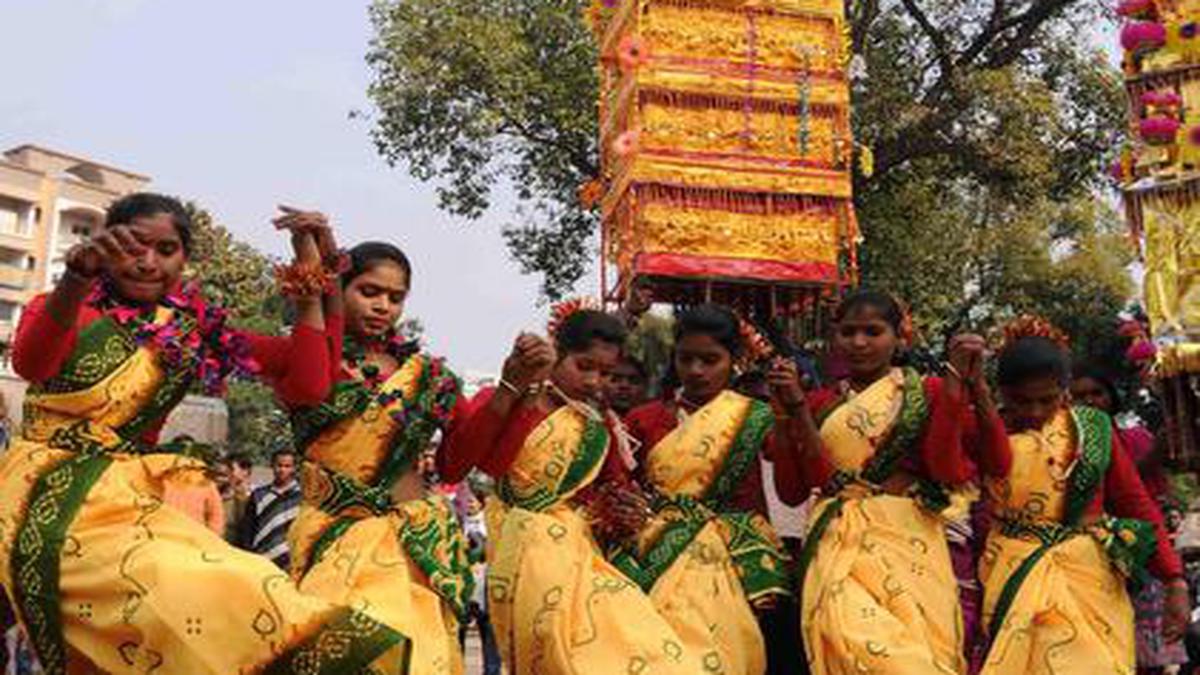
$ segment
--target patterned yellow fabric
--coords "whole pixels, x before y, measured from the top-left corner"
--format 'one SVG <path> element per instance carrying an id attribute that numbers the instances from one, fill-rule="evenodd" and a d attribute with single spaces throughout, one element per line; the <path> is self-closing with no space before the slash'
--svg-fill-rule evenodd
<path id="1" fill-rule="evenodd" d="M 132 446 L 115 431 L 148 405 L 165 376 L 152 352 L 139 347 L 121 362 L 98 365 L 110 373 L 85 390 L 65 393 L 35 392 L 27 399 L 25 431 L 0 459 L 0 580 L 28 626 L 48 673 L 137 672 L 228 674 L 268 668 L 268 672 L 329 672 L 332 663 L 380 630 L 379 624 L 297 591 L 286 575 L 267 560 L 231 547 L 214 533 L 161 501 L 167 483 L 202 469 L 197 461 L 167 454 L 130 454 L 114 451 Z M 406 673 L 407 645 L 395 645 L 373 664 L 382 673 Z M 348 619 L 335 632 L 328 621 L 338 616 Z M 34 570 L 29 563 L 46 558 L 46 564 Z M 56 523 L 65 530 L 60 536 L 52 533 Z M 102 361 L 104 350 L 90 352 Z"/>
<path id="2" fill-rule="evenodd" d="M 1200 247 L 1196 244 L 1200 235 L 1200 201 L 1189 193 L 1143 195 L 1140 200 L 1146 235 L 1146 274 L 1144 283 L 1147 309 L 1155 335 L 1167 334 L 1179 336 L 1200 334 Z"/>
<path id="3" fill-rule="evenodd" d="M 691 536 L 688 526 L 679 527 L 679 519 L 690 520 L 680 510 L 670 507 L 661 509 L 638 537 L 639 556 L 653 569 L 656 557 L 663 556 L 668 566 L 661 572 L 649 570 L 650 597 L 675 630 L 692 644 L 709 647 L 711 664 L 720 664 L 724 673 L 754 675 L 764 672 L 766 665 L 765 643 L 730 548 L 734 537 L 733 524 L 710 513 L 708 523 L 698 519 L 700 530 Z M 718 480 L 730 473 L 729 460 L 752 406 L 752 400 L 728 390 L 692 414 L 654 446 L 646 456 L 645 476 L 656 491 L 669 498 L 682 497 L 700 501 L 709 496 Z M 776 556 L 762 556 L 762 562 L 781 573 Z M 751 470 L 757 470 L 758 448 L 753 448 L 744 459 L 753 460 Z M 777 540 L 772 533 L 765 541 Z M 662 554 L 650 553 L 657 548 Z"/>
<path id="4" fill-rule="evenodd" d="M 458 621 L 454 608 L 438 591 L 457 599 L 467 566 L 465 545 L 453 510 L 445 498 L 431 497 L 391 505 L 389 489 L 376 485 L 383 466 L 395 460 L 397 435 L 406 430 L 392 415 L 416 397 L 429 362 L 424 355 L 411 356 L 378 388 L 382 399 L 375 397 L 360 411 L 347 412 L 343 419 L 328 426 L 305 446 L 302 473 L 304 496 L 297 518 L 289 532 L 295 576 L 302 592 L 356 608 L 407 636 L 412 642 L 412 673 L 423 675 L 460 675 L 464 667 L 457 635 Z M 350 498 L 338 499 L 338 490 L 354 491 L 334 480 L 337 475 L 347 477 L 359 488 L 389 503 L 382 514 L 359 503 L 335 509 L 329 505 L 350 503 Z"/>
<path id="5" fill-rule="evenodd" d="M 464 666 L 458 639 L 458 620 L 431 586 L 428 577 L 413 561 L 397 534 L 408 528 L 423 529 L 432 525 L 431 521 L 456 518 L 444 500 L 439 500 L 441 508 L 435 507 L 432 501 L 405 502 L 392 514 L 358 520 L 332 542 L 298 584 L 301 592 L 355 608 L 409 637 L 412 642 L 412 674 L 417 675 L 455 675 L 463 673 Z M 324 520 L 319 511 L 302 506 L 297 529 L 319 526 L 314 520 Z"/>
<path id="6" fill-rule="evenodd" d="M 854 482 L 835 499 L 824 500 L 815 507 L 811 523 L 827 522 L 808 566 L 802 592 L 802 626 L 812 675 L 837 675 L 868 672 L 901 675 L 916 673 L 956 675 L 967 672 L 962 650 L 963 628 L 957 581 L 953 571 L 943 519 L 925 509 L 912 497 L 887 495 Z M 821 437 L 831 460 L 842 470 L 859 471 L 899 425 L 905 376 L 896 370 L 833 411 L 822 424 Z"/>
<path id="7" fill-rule="evenodd" d="M 504 481 L 509 504 L 495 533 L 495 547 L 489 563 L 488 590 L 492 620 L 506 665 L 516 675 L 586 675 L 634 673 L 684 675 L 704 674 L 700 656 L 693 653 L 655 610 L 648 598 L 599 554 L 589 526 L 579 509 L 569 502 L 570 495 L 596 478 L 607 450 L 607 433 L 598 446 L 585 443 L 591 423 L 579 412 L 564 406 L 550 415 L 530 434 Z M 573 466 L 585 471 L 581 481 L 566 478 Z M 492 505 L 491 516 L 499 515 L 498 506 Z"/>
<path id="8" fill-rule="evenodd" d="M 1134 618 L 1125 585 L 1096 537 L 1080 533 L 1050 548 L 1026 576 L 994 640 L 983 672 L 988 675 L 1004 675 L 1015 672 L 1037 675 L 1064 675 L 1131 674 L 1135 672 Z M 1069 411 L 1064 409 L 1045 428 L 1009 436 L 1014 460 L 1009 478 L 989 482 L 989 496 L 999 521 L 1010 519 L 1048 525 L 1061 523 L 1067 505 L 1070 472 L 1077 466 L 1077 435 Z M 979 569 L 985 589 L 984 623 L 990 623 L 1003 589 L 1012 574 L 1043 544 L 1038 539 L 1009 537 L 994 526 Z"/>
<path id="9" fill-rule="evenodd" d="M 905 383 L 903 370 L 893 369 L 889 375 L 879 380 L 831 412 L 823 422 L 820 431 L 824 447 L 830 459 L 839 470 L 858 471 L 874 456 L 876 448 L 893 430 L 902 406 L 902 389 Z"/>
<path id="10" fill-rule="evenodd" d="M 600 206 L 610 247 L 604 252 L 627 278 L 640 254 L 655 253 L 827 266 L 836 271 L 839 253 L 852 249 L 857 235 L 851 198 L 854 144 L 850 124 L 850 89 L 846 69 L 849 57 L 843 6 L 827 0 L 650 0 L 612 5 L 594 0 L 592 14 L 601 54 L 600 120 L 601 158 L 608 190 Z M 809 199 L 805 208 L 784 205 L 787 199 Z M 655 191 L 664 186 L 679 192 L 669 198 Z"/>

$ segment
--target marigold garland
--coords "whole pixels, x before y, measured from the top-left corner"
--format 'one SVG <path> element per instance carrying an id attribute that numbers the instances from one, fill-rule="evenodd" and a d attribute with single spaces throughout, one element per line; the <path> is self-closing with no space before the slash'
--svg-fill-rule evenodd
<path id="1" fill-rule="evenodd" d="M 328 270 L 323 264 L 295 262 L 291 264 L 274 266 L 274 274 L 278 290 L 285 297 L 293 298 L 306 297 L 316 297 L 335 290 L 338 276 L 337 272 Z"/>

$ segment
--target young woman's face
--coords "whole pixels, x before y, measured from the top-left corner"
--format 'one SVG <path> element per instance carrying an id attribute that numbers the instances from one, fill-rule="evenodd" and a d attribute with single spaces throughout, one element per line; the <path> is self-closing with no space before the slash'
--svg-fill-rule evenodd
<path id="1" fill-rule="evenodd" d="M 562 356 L 551 373 L 551 378 L 555 385 L 568 397 L 598 405 L 602 402 L 605 386 L 610 373 L 617 365 L 620 355 L 620 347 L 600 340 L 593 340 L 587 350 L 568 352 Z"/>
<path id="2" fill-rule="evenodd" d="M 171 215 L 166 213 L 160 213 L 150 216 L 140 216 L 127 223 L 132 235 L 144 248 L 139 256 L 130 255 L 109 265 L 105 272 L 121 296 L 136 303 L 155 303 L 172 291 L 179 283 L 186 261 L 186 256 L 181 238 Z"/>
<path id="3" fill-rule="evenodd" d="M 393 261 L 377 261 L 346 285 L 343 292 L 347 333 L 366 337 L 377 337 L 385 334 L 396 325 L 402 315 L 409 288 L 409 280 L 403 269 Z"/>
<path id="4" fill-rule="evenodd" d="M 696 402 L 707 402 L 729 387 L 733 372 L 733 360 L 731 352 L 712 336 L 703 334 L 689 334 L 680 336 L 675 349 L 674 364 L 686 398 Z"/>
<path id="5" fill-rule="evenodd" d="M 1071 398 L 1075 402 L 1102 410 L 1110 414 L 1114 413 L 1114 403 L 1106 387 L 1100 382 L 1090 377 L 1076 377 L 1071 384 Z"/>
<path id="6" fill-rule="evenodd" d="M 1046 425 L 1066 402 L 1066 391 L 1057 377 L 1050 375 L 1028 379 L 1016 385 L 1001 387 L 1003 398 L 1005 415 L 1012 431 L 1019 431 L 1040 429 Z"/>
<path id="7" fill-rule="evenodd" d="M 884 375 L 890 370 L 900 343 L 900 338 L 891 324 L 873 307 L 861 306 L 850 311 L 835 327 L 834 348 L 844 357 L 851 379 L 861 381 L 872 381 Z"/>

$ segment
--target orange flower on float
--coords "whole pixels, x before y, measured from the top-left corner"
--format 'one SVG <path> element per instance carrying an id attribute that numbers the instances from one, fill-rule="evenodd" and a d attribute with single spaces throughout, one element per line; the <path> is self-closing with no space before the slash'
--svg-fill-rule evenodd
<path id="1" fill-rule="evenodd" d="M 618 45 L 618 62 L 622 70 L 627 72 L 635 70 L 649 60 L 648 48 L 642 39 L 636 35 L 626 35 Z"/>
<path id="2" fill-rule="evenodd" d="M 586 210 L 594 209 L 600 202 L 603 198 L 605 193 L 605 186 L 603 180 L 596 178 L 589 181 L 580 187 L 577 193 L 577 197 L 582 207 Z"/>
<path id="3" fill-rule="evenodd" d="M 612 145 L 612 149 L 615 154 L 620 157 L 625 157 L 635 152 L 639 146 L 640 135 L 638 131 L 634 130 L 628 130 L 619 135 L 614 141 Z"/>

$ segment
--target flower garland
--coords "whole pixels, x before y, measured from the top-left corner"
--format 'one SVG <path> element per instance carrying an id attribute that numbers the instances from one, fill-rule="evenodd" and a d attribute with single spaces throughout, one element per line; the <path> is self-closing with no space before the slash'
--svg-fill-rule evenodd
<path id="1" fill-rule="evenodd" d="M 398 369 L 420 352 L 420 342 L 390 330 L 387 335 L 367 340 L 365 344 L 348 336 L 344 339 L 343 358 L 346 365 L 360 374 L 363 386 L 374 394 L 376 403 L 384 408 L 404 398 L 402 390 L 378 391 L 385 379 L 382 372 L 377 365 L 364 362 L 369 353 L 384 353 L 395 361 Z M 404 405 L 389 413 L 392 418 L 399 426 L 405 426 L 415 412 L 438 425 L 448 424 L 460 387 L 458 381 L 441 358 L 431 358 L 423 375 L 423 385 L 414 400 L 403 401 Z"/>
<path id="2" fill-rule="evenodd" d="M 190 284 L 164 296 L 158 303 L 151 305 L 131 305 L 120 297 L 109 279 L 103 278 L 93 289 L 87 300 L 87 304 L 103 312 L 129 331 L 138 346 L 151 348 L 156 352 L 161 364 L 169 370 L 183 370 L 191 373 L 200 383 L 205 393 L 218 396 L 225 391 L 225 382 L 229 376 L 251 376 L 259 372 L 261 366 L 252 358 L 246 338 L 226 325 L 228 314 L 224 308 L 204 302 L 197 284 Z M 155 320 L 159 306 L 173 310 L 168 321 L 160 323 Z"/>

